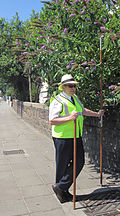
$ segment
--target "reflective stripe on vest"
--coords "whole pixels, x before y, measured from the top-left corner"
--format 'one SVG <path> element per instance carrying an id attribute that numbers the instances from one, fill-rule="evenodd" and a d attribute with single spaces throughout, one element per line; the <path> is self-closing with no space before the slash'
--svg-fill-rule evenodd
<path id="1" fill-rule="evenodd" d="M 58 94 L 55 98 L 59 100 L 57 101 L 60 101 L 63 105 L 64 103 L 65 111 L 65 115 L 69 116 L 67 115 L 69 115 L 68 107 L 66 103 L 62 100 L 61 99 Z"/>
<path id="2" fill-rule="evenodd" d="M 75 95 L 73 96 L 81 107 L 83 110 L 84 108 L 76 96 Z"/>
<path id="3" fill-rule="evenodd" d="M 59 100 L 57 101 L 60 101 L 63 105 L 64 103 L 65 111 L 65 115 L 69 115 L 68 107 L 66 103 L 62 100 L 61 99 L 58 94 L 55 98 Z M 78 103 L 81 107 L 83 109 L 84 109 L 82 105 L 75 95 L 74 96 L 74 97 Z M 78 112 L 79 117 L 80 116 L 83 115 L 83 112 Z M 62 116 L 61 115 L 61 117 L 62 117 Z"/>
<path id="4" fill-rule="evenodd" d="M 79 117 L 80 116 L 83 115 L 83 112 L 78 112 Z"/>

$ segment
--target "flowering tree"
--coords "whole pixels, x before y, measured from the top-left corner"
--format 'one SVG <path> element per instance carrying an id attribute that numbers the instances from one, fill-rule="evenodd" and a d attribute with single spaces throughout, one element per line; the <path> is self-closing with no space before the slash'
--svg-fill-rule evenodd
<path id="1" fill-rule="evenodd" d="M 119 74 L 120 62 L 119 56 L 120 56 L 120 13 L 119 2 L 115 1 L 108 1 L 102 0 L 98 1 L 90 0 L 56 0 L 51 1 L 43 1 L 45 6 L 39 16 L 31 16 L 31 21 L 24 23 L 24 31 L 16 32 L 13 43 L 19 48 L 25 50 L 21 53 L 20 62 L 27 59 L 31 65 L 32 75 L 32 79 L 36 80 L 40 78 L 40 81 L 47 81 L 49 85 L 49 91 L 50 95 L 58 92 L 58 88 L 56 88 L 55 84 L 60 82 L 62 74 L 71 73 L 79 83 L 77 91 L 78 96 L 80 97 L 84 104 L 91 108 L 99 109 L 100 99 L 100 72 L 103 71 L 103 97 L 107 104 L 111 104 L 110 100 L 111 94 L 109 88 L 112 84 L 117 86 L 120 78 Z M 103 47 L 102 52 L 102 68 L 100 64 L 100 37 L 102 37 L 102 43 Z M 16 41 L 16 36 L 23 37 L 25 33 L 25 41 L 24 42 L 20 40 Z M 118 107 L 119 103 L 118 102 L 113 104 Z M 16 52 L 13 58 L 18 55 Z"/>
<path id="2" fill-rule="evenodd" d="M 30 32 L 29 28 L 31 23 L 27 21 L 23 23 L 19 19 L 18 14 L 16 14 L 16 15 L 10 22 L 10 23 L 6 22 L 5 19 L 1 19 L 1 26 L 2 26 L 0 34 L 1 35 L 0 48 L 1 46 L 0 54 L 1 58 L 0 59 L 0 77 L 8 87 L 12 86 L 14 89 L 16 97 L 21 100 L 29 100 L 29 94 L 28 81 L 29 71 L 31 76 L 33 76 L 32 78 L 34 81 L 34 71 L 32 61 L 34 61 L 34 66 L 35 64 L 35 59 L 34 48 L 30 47 L 29 40 L 30 36 Z M 27 70 L 29 65 L 31 65 L 31 70 Z M 36 81 L 36 86 L 38 86 L 38 84 Z M 36 72 L 36 77 L 37 75 L 37 70 Z"/>
<path id="3" fill-rule="evenodd" d="M 25 78 L 23 75 L 23 68 L 21 64 L 18 64 L 17 58 L 17 54 L 11 52 L 11 47 L 12 45 L 14 49 L 16 46 L 16 44 L 13 45 L 13 42 L 16 32 L 20 32 L 22 29 L 22 24 L 18 17 L 18 14 L 16 14 L 16 16 L 12 19 L 10 23 L 6 22 L 5 19 L 1 19 L 0 22 L 0 78 L 4 84 L 5 88 L 13 87 L 15 90 L 15 95 L 22 100 L 27 99 L 26 94 L 27 96 L 27 83 Z M 3 90 L 4 91 L 5 91 L 4 87 Z M 22 91 L 22 95 L 21 93 Z"/>
<path id="4" fill-rule="evenodd" d="M 120 63 L 119 59 L 120 49 L 120 21 L 119 23 L 120 11 L 117 1 L 112 2 L 99 0 L 101 1 L 85 0 L 81 1 L 77 0 L 73 1 L 66 0 L 64 1 L 59 0 L 50 2 L 44 1 L 46 5 L 43 11 L 40 15 L 40 19 L 38 24 L 34 25 L 34 36 L 40 27 L 40 31 L 38 32 L 39 38 L 39 42 L 38 44 L 40 52 L 39 55 L 39 59 L 43 73 L 43 77 L 49 80 L 50 89 L 53 84 L 60 81 L 62 75 L 66 73 L 71 73 L 79 82 L 77 93 L 84 102 L 85 105 L 93 106 L 99 109 L 100 93 L 100 89 L 99 85 L 100 75 L 101 70 L 103 70 L 103 94 L 105 100 L 109 95 L 109 91 L 108 87 L 112 84 L 117 84 L 119 81 L 119 73 Z M 103 51 L 102 49 L 103 58 L 102 69 L 100 63 L 100 49 L 99 40 L 102 35 L 103 37 Z"/>

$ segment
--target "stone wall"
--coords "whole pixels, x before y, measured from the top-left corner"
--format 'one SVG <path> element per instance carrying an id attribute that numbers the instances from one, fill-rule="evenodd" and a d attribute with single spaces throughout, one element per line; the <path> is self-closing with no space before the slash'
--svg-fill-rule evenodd
<path id="1" fill-rule="evenodd" d="M 113 113 L 113 115 L 111 116 L 105 114 L 103 124 L 103 170 L 110 171 L 115 171 L 120 172 L 120 114 L 118 113 Z M 49 125 L 48 118 L 48 107 L 45 106 L 38 103 L 22 102 L 14 99 L 13 103 L 13 107 L 14 109 L 20 116 L 31 124 L 47 134 L 49 136 L 51 136 L 51 126 Z M 99 171 L 100 157 L 100 134 L 99 121 L 97 118 L 93 117 L 85 117 L 84 124 L 84 128 L 83 139 L 85 151 L 86 153 L 86 157 L 88 157 L 89 162 L 95 164 L 95 166 Z"/>
<path id="2" fill-rule="evenodd" d="M 120 172 L 120 117 L 119 113 L 113 113 L 113 115 L 111 116 L 104 116 L 103 125 L 103 154 L 102 152 L 103 158 L 103 169 L 107 171 L 115 171 Z M 99 169 L 100 161 L 100 135 L 99 120 L 95 118 L 89 117 L 84 121 L 84 134 L 83 138 L 84 142 L 84 147 L 89 159 L 91 163 L 94 163 Z"/>
<path id="3" fill-rule="evenodd" d="M 29 123 L 33 125 L 35 127 L 36 127 L 47 134 L 47 135 L 51 136 L 51 127 L 48 121 L 48 107 L 46 107 L 46 106 L 39 103 L 34 103 L 18 101 L 19 100 L 13 100 L 13 108 L 17 113 L 18 115 Z"/>

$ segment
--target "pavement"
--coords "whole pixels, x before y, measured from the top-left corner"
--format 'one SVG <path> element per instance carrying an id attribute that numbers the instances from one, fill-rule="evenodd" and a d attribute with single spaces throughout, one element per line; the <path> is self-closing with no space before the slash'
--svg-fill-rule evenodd
<path id="1" fill-rule="evenodd" d="M 76 202 L 75 206 L 75 210 L 73 210 L 73 203 L 71 202 L 60 204 L 53 191 L 51 186 L 55 181 L 55 155 L 53 143 L 51 138 L 44 133 L 38 130 L 26 122 L 17 115 L 13 109 L 4 101 L 0 97 L 0 216 L 77 216 L 85 216 L 84 206 L 80 202 Z M 93 192 L 98 190 L 102 190 L 100 183 L 100 174 L 94 169 L 94 165 L 90 164 L 88 158 L 86 158 L 86 162 L 84 167 L 81 173 L 76 181 L 76 195 L 82 195 L 89 194 Z M 118 186 L 116 181 L 114 177 L 110 174 L 103 174 L 103 182 L 104 188 L 110 186 Z M 72 186 L 69 191 L 72 193 Z"/>

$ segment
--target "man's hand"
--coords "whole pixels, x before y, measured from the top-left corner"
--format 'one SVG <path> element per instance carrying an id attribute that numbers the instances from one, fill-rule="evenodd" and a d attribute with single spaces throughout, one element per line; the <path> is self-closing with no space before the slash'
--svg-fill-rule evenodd
<path id="1" fill-rule="evenodd" d="M 72 111 L 72 112 L 69 117 L 70 117 L 70 120 L 75 120 L 78 116 L 78 112 L 74 111 Z"/>
<path id="2" fill-rule="evenodd" d="M 98 115 L 99 118 L 104 115 L 104 110 L 99 110 Z"/>

